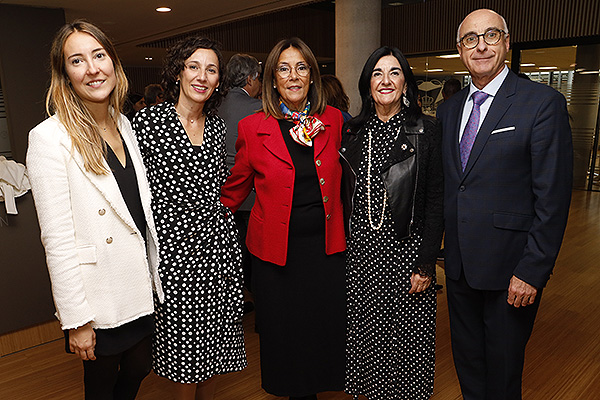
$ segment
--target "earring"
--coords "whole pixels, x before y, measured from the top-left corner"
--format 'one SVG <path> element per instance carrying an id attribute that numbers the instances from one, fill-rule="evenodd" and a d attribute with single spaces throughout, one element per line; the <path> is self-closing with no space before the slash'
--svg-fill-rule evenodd
<path id="1" fill-rule="evenodd" d="M 406 95 L 404 94 L 403 93 L 402 98 L 403 104 L 407 107 L 411 106 L 410 105 L 410 102 Z"/>
<path id="2" fill-rule="evenodd" d="M 276 85 L 273 85 L 273 88 L 276 89 Z"/>
<path id="3" fill-rule="evenodd" d="M 313 84 L 313 81 L 311 79 L 310 84 Z"/>
<path id="4" fill-rule="evenodd" d="M 177 80 L 176 83 L 176 85 L 179 85 L 180 84 L 180 80 Z"/>
<path id="5" fill-rule="evenodd" d="M 219 90 L 218 86 L 216 89 L 215 87 L 215 92 L 218 92 Z"/>

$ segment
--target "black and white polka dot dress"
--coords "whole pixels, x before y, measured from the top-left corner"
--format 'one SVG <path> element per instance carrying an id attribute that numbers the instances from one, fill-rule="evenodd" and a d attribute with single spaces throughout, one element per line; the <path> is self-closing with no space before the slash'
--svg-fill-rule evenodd
<path id="1" fill-rule="evenodd" d="M 241 320 L 243 313 L 241 255 L 235 225 L 230 211 L 220 203 L 220 189 L 227 177 L 225 140 L 226 126 L 218 116 L 206 117 L 204 139 L 202 146 L 192 146 L 172 104 L 167 102 L 141 110 L 135 117 L 133 126 L 137 136 L 147 172 L 153 198 L 152 203 L 160 244 L 160 264 L 159 271 L 165 293 L 165 302 L 156 306 L 155 320 L 156 326 L 153 348 L 153 367 L 156 374 L 179 383 L 198 383 L 215 375 L 242 370 L 246 365 L 246 361 Z"/>
<path id="2" fill-rule="evenodd" d="M 353 396 L 364 395 L 370 400 L 412 400 L 429 399 L 433 392 L 435 353 L 435 324 L 436 302 L 433 284 L 423 293 L 409 294 L 411 275 L 422 239 L 421 234 L 422 227 L 414 226 L 412 237 L 399 241 L 393 228 L 389 204 L 386 200 L 385 216 L 381 228 L 377 230 L 371 228 L 368 217 L 367 178 L 368 134 L 365 134 L 357 177 L 351 225 L 351 237 L 348 242 L 347 275 L 348 321 L 346 391 Z M 373 116 L 366 126 L 372 133 L 370 190 L 371 194 L 371 220 L 375 227 L 380 221 L 384 195 L 384 185 L 380 175 L 383 162 L 387 159 L 398 131 L 399 123 L 385 123 Z"/>

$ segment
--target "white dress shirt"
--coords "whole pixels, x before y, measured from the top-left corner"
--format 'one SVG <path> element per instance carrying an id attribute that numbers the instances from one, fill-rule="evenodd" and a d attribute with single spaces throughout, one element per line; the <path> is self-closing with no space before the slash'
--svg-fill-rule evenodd
<path id="1" fill-rule="evenodd" d="M 480 107 L 480 114 L 479 123 L 477 129 L 477 133 L 489 110 L 494 98 L 509 72 L 509 68 L 505 65 L 503 70 L 490 82 L 481 90 L 490 96 L 484 101 Z M 459 133 L 458 141 L 460 141 L 469 119 L 473 105 L 472 93 L 480 90 L 471 81 L 469 93 L 467 97 L 467 100 L 464 105 Z"/>

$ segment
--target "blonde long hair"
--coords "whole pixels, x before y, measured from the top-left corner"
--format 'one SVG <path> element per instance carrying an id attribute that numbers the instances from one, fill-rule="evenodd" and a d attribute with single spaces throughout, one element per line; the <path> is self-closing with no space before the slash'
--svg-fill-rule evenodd
<path id="1" fill-rule="evenodd" d="M 100 134 L 99 128 L 90 111 L 80 97 L 76 94 L 71 85 L 65 68 L 64 47 L 66 41 L 72 33 L 77 32 L 87 33 L 97 40 L 106 51 L 113 63 L 116 79 L 116 85 L 109 97 L 109 108 L 115 121 L 117 120 L 125 101 L 128 89 L 128 82 L 124 71 L 113 44 L 104 32 L 94 25 L 84 20 L 78 20 L 65 24 L 58 32 L 53 41 L 50 54 L 51 68 L 51 82 L 46 99 L 46 110 L 49 115 L 55 113 L 71 138 L 73 149 L 80 153 L 83 159 L 86 170 L 100 175 L 104 175 L 110 172 L 105 165 L 104 159 L 106 152 L 106 145 Z"/>

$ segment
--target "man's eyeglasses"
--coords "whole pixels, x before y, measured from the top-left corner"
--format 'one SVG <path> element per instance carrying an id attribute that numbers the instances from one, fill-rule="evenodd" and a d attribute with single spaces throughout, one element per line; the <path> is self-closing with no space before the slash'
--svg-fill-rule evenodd
<path id="1" fill-rule="evenodd" d="M 293 68 L 298 76 L 305 77 L 309 75 L 310 71 L 310 66 L 303 64 L 299 64 L 294 67 L 284 64 L 281 65 L 274 69 L 283 80 L 289 77 L 291 72 Z"/>
<path id="2" fill-rule="evenodd" d="M 503 34 L 506 34 L 506 32 L 499 29 L 494 28 L 488 30 L 482 34 L 469 33 L 462 37 L 459 41 L 460 45 L 465 48 L 470 49 L 477 47 L 479 43 L 480 37 L 483 37 L 484 42 L 488 45 L 494 45 L 498 43 L 501 39 Z"/>

